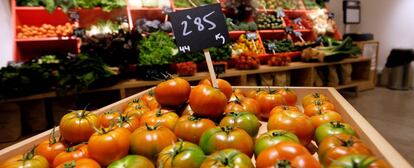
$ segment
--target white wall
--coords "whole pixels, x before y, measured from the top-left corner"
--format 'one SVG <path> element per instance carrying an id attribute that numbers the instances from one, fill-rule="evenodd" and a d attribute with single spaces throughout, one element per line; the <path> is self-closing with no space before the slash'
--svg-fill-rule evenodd
<path id="1" fill-rule="evenodd" d="M 11 11 L 10 7 L 9 0 L 0 0 L 0 37 L 1 41 L 0 46 L 0 67 L 4 66 L 8 63 L 7 62 L 12 60 L 13 58 L 13 54 L 12 56 L 13 50 L 13 39 L 11 27 Z"/>
<path id="2" fill-rule="evenodd" d="M 378 66 L 379 70 L 383 69 L 387 58 L 392 48 L 409 48 L 414 49 L 414 16 L 413 12 L 414 8 L 414 0 L 361 0 L 362 9 L 361 24 L 351 26 L 351 31 L 356 32 L 365 33 L 369 32 L 374 34 L 374 39 L 380 42 L 379 60 Z M 341 16 L 341 17 L 336 17 L 336 22 L 342 26 L 342 4 L 342 0 L 332 0 L 329 4 L 330 10 Z M 343 26 L 340 31 L 343 32 Z"/>

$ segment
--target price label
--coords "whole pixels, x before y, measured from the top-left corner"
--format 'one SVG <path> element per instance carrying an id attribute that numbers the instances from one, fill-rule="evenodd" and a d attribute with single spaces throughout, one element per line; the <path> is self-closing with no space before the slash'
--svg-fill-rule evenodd
<path id="1" fill-rule="evenodd" d="M 231 41 L 230 40 L 224 14 L 222 13 L 220 4 L 213 4 L 215 5 L 210 5 L 174 12 L 169 14 L 171 21 L 175 38 L 176 38 L 177 46 L 180 52 L 184 53 L 189 52 L 199 51 L 210 47 L 221 46 Z"/>
<path id="2" fill-rule="evenodd" d="M 272 50 L 276 49 L 276 44 L 272 42 L 270 42 L 267 44 L 268 50 Z"/>
<path id="3" fill-rule="evenodd" d="M 285 17 L 285 13 L 283 9 L 279 7 L 276 9 L 276 14 L 278 18 L 281 18 Z"/>
<path id="4" fill-rule="evenodd" d="M 73 32 L 73 35 L 77 37 L 82 38 L 84 37 L 86 33 L 85 34 L 85 29 L 83 28 L 75 28 Z"/>
<path id="5" fill-rule="evenodd" d="M 288 34 L 292 34 L 293 32 L 293 28 L 291 26 L 287 26 L 286 28 L 285 26 L 285 33 Z"/>
<path id="6" fill-rule="evenodd" d="M 296 37 L 301 38 L 302 37 L 302 33 L 297 31 L 293 31 L 293 33 Z"/>
<path id="7" fill-rule="evenodd" d="M 256 40 L 257 38 L 257 34 L 254 32 L 249 32 L 246 34 L 246 38 L 249 40 Z"/>
<path id="8" fill-rule="evenodd" d="M 294 18 L 293 22 L 298 25 L 302 25 L 302 19 L 300 17 L 295 19 Z"/>
<path id="9" fill-rule="evenodd" d="M 80 16 L 78 12 L 74 11 L 70 11 L 68 12 L 70 20 L 70 21 L 75 22 L 75 21 L 79 21 L 80 20 Z"/>
<path id="10" fill-rule="evenodd" d="M 169 14 L 173 12 L 172 8 L 170 7 L 165 6 L 162 8 L 162 12 L 165 14 Z"/>

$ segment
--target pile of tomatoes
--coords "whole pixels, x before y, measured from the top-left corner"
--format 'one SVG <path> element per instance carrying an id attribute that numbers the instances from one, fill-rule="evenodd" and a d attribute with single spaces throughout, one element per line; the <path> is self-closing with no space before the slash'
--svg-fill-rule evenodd
<path id="1" fill-rule="evenodd" d="M 66 23 L 67 24 L 54 26 L 49 24 L 44 24 L 39 27 L 40 26 L 30 26 L 26 25 L 18 26 L 17 29 L 18 31 L 17 38 L 21 39 L 28 38 L 36 38 L 57 37 L 67 37 L 73 34 L 74 25 L 68 22 Z"/>
<path id="2" fill-rule="evenodd" d="M 235 64 L 235 68 L 241 70 L 245 70 L 258 69 L 260 65 L 260 60 L 257 55 L 258 54 L 250 53 L 243 53 L 236 57 L 235 58 L 234 62 Z"/>
<path id="3" fill-rule="evenodd" d="M 308 94 L 302 100 L 303 112 L 296 106 L 298 98 L 294 90 L 284 88 L 277 90 L 268 89 L 248 90 L 233 89 L 226 80 L 218 79 L 218 88 L 212 87 L 212 82 L 208 79 L 203 80 L 196 86 L 192 88 L 188 82 L 180 78 L 174 78 L 159 84 L 152 90 L 135 100 L 128 103 L 122 111 L 116 111 L 110 110 L 98 115 L 92 112 L 84 110 L 73 111 L 65 115 L 60 121 L 59 134 L 53 130 L 49 140 L 43 142 L 27 153 L 10 159 L 1 166 L 6 168 L 23 167 L 46 168 L 50 167 L 69 168 L 97 168 L 101 167 L 116 168 L 152 168 L 156 167 L 171 168 L 244 168 L 293 167 L 297 168 L 344 167 L 388 167 L 384 161 L 376 158 L 362 141 L 358 139 L 356 133 L 350 125 L 344 122 L 340 114 L 336 112 L 334 104 L 330 102 L 327 96 L 317 93 Z M 259 120 L 267 121 L 267 132 L 259 134 L 260 127 L 266 123 Z M 319 160 L 312 155 L 317 151 Z M 318 144 L 319 148 L 315 150 L 314 141 Z M 251 162 L 254 155 L 255 165 Z"/>
<path id="4" fill-rule="evenodd" d="M 197 71 L 197 64 L 193 63 L 195 62 L 189 61 L 187 62 L 177 63 L 176 66 L 176 70 L 178 75 L 181 76 L 193 76 Z"/>
<path id="5" fill-rule="evenodd" d="M 267 62 L 268 65 L 271 66 L 288 66 L 291 61 L 289 57 L 282 57 L 274 56 L 270 58 Z"/>

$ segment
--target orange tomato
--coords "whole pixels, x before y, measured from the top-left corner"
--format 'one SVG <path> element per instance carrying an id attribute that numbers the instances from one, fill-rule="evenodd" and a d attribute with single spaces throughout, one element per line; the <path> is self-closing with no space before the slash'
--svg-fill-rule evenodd
<path id="1" fill-rule="evenodd" d="M 112 162 L 120 159 L 127 155 L 129 150 L 130 140 L 130 136 L 131 134 L 129 130 L 125 128 L 103 128 L 95 133 L 91 136 L 88 142 L 88 148 L 89 156 L 93 159 L 99 162 L 100 165 L 107 166 Z"/>
<path id="2" fill-rule="evenodd" d="M 156 100 L 162 105 L 160 106 L 171 106 L 173 107 L 178 106 L 184 103 L 187 101 L 191 91 L 191 87 L 189 83 L 185 80 L 181 78 L 177 77 L 178 78 L 171 79 L 164 82 L 159 83 L 154 89 L 155 95 Z"/>
<path id="3" fill-rule="evenodd" d="M 223 79 L 217 79 L 218 85 L 218 89 L 222 92 L 223 92 L 227 99 L 228 100 L 230 99 L 233 92 L 232 87 L 230 83 Z M 199 86 L 201 84 L 209 86 L 213 86 L 211 80 L 211 79 L 207 78 L 209 79 L 205 79 L 199 82 Z"/>
<path id="4" fill-rule="evenodd" d="M 288 131 L 294 133 L 299 139 L 302 145 L 308 145 L 311 141 L 314 135 L 314 128 L 311 121 L 309 117 L 300 112 L 288 110 L 287 110 L 280 112 L 273 115 L 269 118 L 267 127 L 269 131 L 271 130 L 275 130 L 275 129 Z"/>
<path id="5" fill-rule="evenodd" d="M 260 153 L 256 160 L 256 167 L 259 168 L 281 167 L 304 168 L 321 168 L 321 166 L 317 160 L 311 155 L 305 147 L 299 144 L 292 142 L 281 142 L 266 149 Z"/>
<path id="6" fill-rule="evenodd" d="M 211 128 L 215 127 L 215 123 L 212 121 L 208 119 L 202 118 L 198 118 L 194 116 L 190 115 L 182 115 L 178 120 L 175 126 L 174 131 L 175 135 L 185 141 L 194 142 L 192 143 L 198 144 L 201 136 L 205 131 Z"/>
<path id="7" fill-rule="evenodd" d="M 322 110 L 315 114 L 315 115 L 310 117 L 310 118 L 315 129 L 319 126 L 325 123 L 327 123 L 333 121 L 338 121 L 342 122 L 343 120 L 340 114 L 334 111 L 330 110 Z"/>
<path id="8" fill-rule="evenodd" d="M 254 99 L 246 97 L 247 98 L 239 98 L 237 97 L 234 101 L 230 101 L 226 106 L 224 111 L 225 113 L 236 112 L 247 112 L 255 114 L 257 116 L 259 116 L 260 108 L 259 103 Z"/>
<path id="9" fill-rule="evenodd" d="M 115 119 L 119 116 L 119 112 L 114 111 L 110 110 L 110 111 L 105 112 L 99 115 L 98 118 L 99 116 L 99 122 L 100 120 L 101 127 L 108 127 L 113 124 L 115 124 Z"/>
<path id="10" fill-rule="evenodd" d="M 64 152 L 62 152 L 56 156 L 53 162 L 53 167 L 56 167 L 63 163 L 84 158 L 88 158 L 89 154 L 88 153 L 88 146 L 85 144 L 79 144 L 79 145 L 67 148 L 66 148 Z"/>
<path id="11" fill-rule="evenodd" d="M 315 101 L 308 105 L 304 108 L 304 113 L 308 116 L 313 116 L 317 114 L 322 110 L 335 110 L 335 106 L 330 102 L 329 101 L 325 101 L 315 100 Z"/>
<path id="12" fill-rule="evenodd" d="M 157 110 L 153 110 L 145 114 L 141 117 L 140 126 L 144 126 L 145 124 L 154 125 L 158 123 L 161 125 L 166 127 L 170 129 L 170 130 L 174 130 L 175 125 L 179 117 L 176 113 L 170 110 L 164 109 L 155 109 Z"/>
<path id="13" fill-rule="evenodd" d="M 270 116 L 274 115 L 273 114 L 287 110 L 295 111 L 300 112 L 299 108 L 295 106 L 291 106 L 281 105 L 282 106 L 277 106 L 272 109 L 270 113 Z"/>
<path id="14" fill-rule="evenodd" d="M 52 165 L 54 158 L 60 153 L 64 151 L 65 151 L 66 145 L 62 140 L 61 142 L 61 137 L 58 139 L 57 140 L 55 130 L 54 127 L 50 135 L 49 136 L 49 140 L 44 141 L 38 145 L 35 149 L 35 153 L 42 156 L 46 158 L 50 165 Z"/>

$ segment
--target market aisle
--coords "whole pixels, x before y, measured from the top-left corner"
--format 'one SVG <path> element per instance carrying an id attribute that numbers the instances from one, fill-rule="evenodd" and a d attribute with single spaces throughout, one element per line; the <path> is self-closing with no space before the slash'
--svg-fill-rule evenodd
<path id="1" fill-rule="evenodd" d="M 385 138 L 388 141 L 414 166 L 414 146 L 414 134 L 412 134 L 414 126 L 414 91 L 399 91 L 378 87 L 374 90 L 361 92 L 358 97 L 346 96 L 347 100 L 382 134 Z"/>

